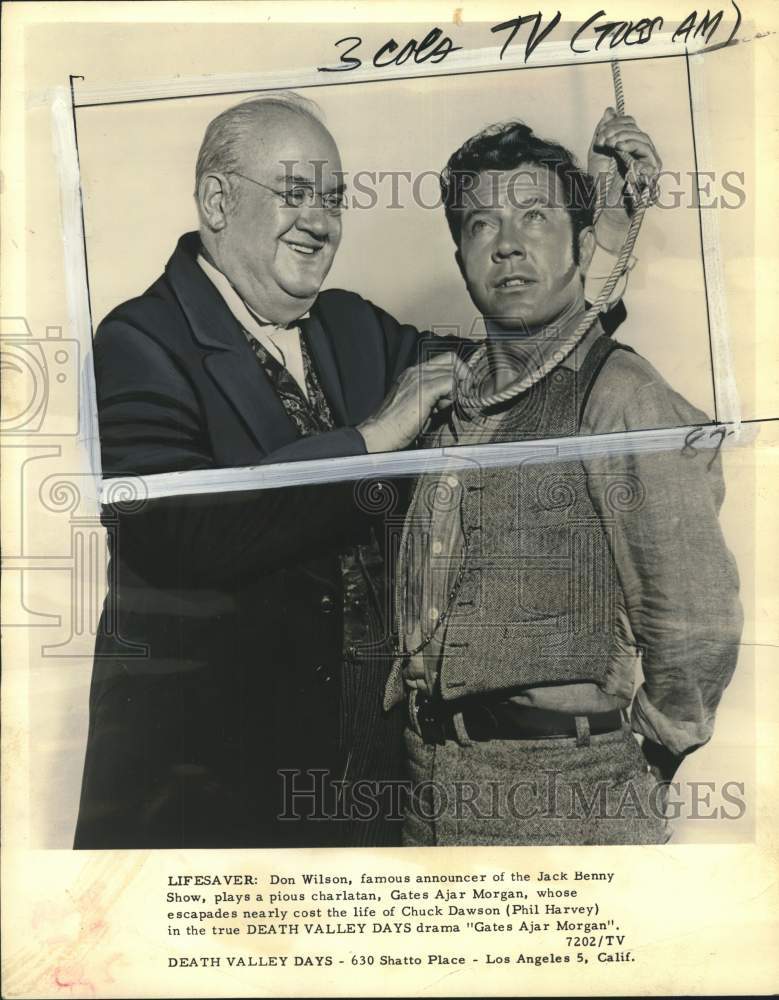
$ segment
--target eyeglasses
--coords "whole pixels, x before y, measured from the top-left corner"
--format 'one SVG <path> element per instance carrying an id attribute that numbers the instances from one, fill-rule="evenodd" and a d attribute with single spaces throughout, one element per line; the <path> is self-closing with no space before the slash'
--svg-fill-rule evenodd
<path id="1" fill-rule="evenodd" d="M 231 170 L 230 172 L 278 196 L 286 207 L 298 209 L 304 207 L 311 207 L 318 204 L 330 214 L 339 215 L 344 206 L 344 194 L 341 190 L 319 194 L 309 185 L 296 184 L 292 187 L 281 190 L 269 186 L 237 171 Z"/>

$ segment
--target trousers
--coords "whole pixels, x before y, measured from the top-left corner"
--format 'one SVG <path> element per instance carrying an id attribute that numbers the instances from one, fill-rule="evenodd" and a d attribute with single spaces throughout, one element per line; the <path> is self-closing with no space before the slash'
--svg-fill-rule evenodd
<path id="1" fill-rule="evenodd" d="M 650 772 L 637 741 L 626 725 L 614 732 L 576 737 L 471 742 L 448 739 L 439 744 L 427 744 L 408 726 L 404 734 L 411 788 L 402 833 L 403 846 L 484 845 L 521 846 L 625 844 L 664 844 L 671 837 L 664 813 L 664 790 Z"/>

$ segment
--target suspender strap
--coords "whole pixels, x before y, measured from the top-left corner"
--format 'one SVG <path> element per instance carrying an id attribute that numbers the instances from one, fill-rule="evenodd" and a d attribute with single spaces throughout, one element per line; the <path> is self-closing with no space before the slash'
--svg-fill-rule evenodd
<path id="1" fill-rule="evenodd" d="M 584 415 L 589 398 L 595 383 L 607 360 L 615 350 L 623 350 L 635 353 L 631 347 L 615 341 L 606 335 L 602 335 L 593 344 L 586 356 L 577 374 L 577 388 L 580 398 L 580 403 L 577 424 L 577 431 L 580 431 Z"/>

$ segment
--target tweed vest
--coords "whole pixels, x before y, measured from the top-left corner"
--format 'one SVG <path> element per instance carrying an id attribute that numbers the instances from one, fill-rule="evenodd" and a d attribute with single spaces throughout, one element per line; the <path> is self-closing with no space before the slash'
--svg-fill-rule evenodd
<path id="1" fill-rule="evenodd" d="M 444 700 L 483 692 L 551 684 L 602 681 L 616 646 L 614 635 L 616 602 L 622 599 L 609 544 L 609 525 L 594 508 L 587 489 L 587 474 L 580 461 L 544 461 L 503 468 L 474 468 L 436 479 L 432 475 L 417 493 L 409 515 L 423 530 L 410 531 L 417 559 L 424 558 L 429 579 L 422 588 L 428 595 L 447 594 L 464 564 L 460 587 L 448 617 L 439 667 L 440 687 Z M 560 365 L 510 407 L 491 441 L 571 438 L 579 432 L 585 405 L 598 374 L 612 350 L 624 347 L 603 336 L 594 341 L 578 371 Z M 447 518 L 459 517 L 457 537 L 466 544 L 447 548 Z M 429 622 L 440 609 L 441 597 L 422 600 L 421 616 Z M 398 570 L 406 573 L 414 556 L 404 552 Z M 436 587 L 435 573 L 442 574 Z"/>

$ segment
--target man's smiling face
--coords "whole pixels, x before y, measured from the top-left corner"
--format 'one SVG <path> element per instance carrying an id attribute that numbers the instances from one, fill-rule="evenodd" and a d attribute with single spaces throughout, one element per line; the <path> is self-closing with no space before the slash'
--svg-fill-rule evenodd
<path id="1" fill-rule="evenodd" d="M 580 240 L 581 262 L 574 262 L 572 220 L 566 208 L 561 184 L 555 173 L 544 166 L 525 164 L 509 171 L 492 171 L 479 174 L 476 186 L 465 196 L 461 232 L 457 259 L 473 301 L 482 314 L 499 326 L 510 329 L 525 328 L 531 331 L 561 318 L 583 298 L 582 269 L 589 263 L 591 234 Z"/>
<path id="2" fill-rule="evenodd" d="M 227 175 L 237 190 L 236 202 L 226 218 L 226 225 L 220 236 L 220 256 L 223 269 L 244 300 L 263 316 L 275 322 L 289 322 L 306 312 L 313 302 L 331 266 L 341 238 L 339 197 L 343 181 L 339 151 L 327 130 L 312 118 L 295 112 L 279 111 L 267 115 L 243 145 L 239 168 Z"/>

